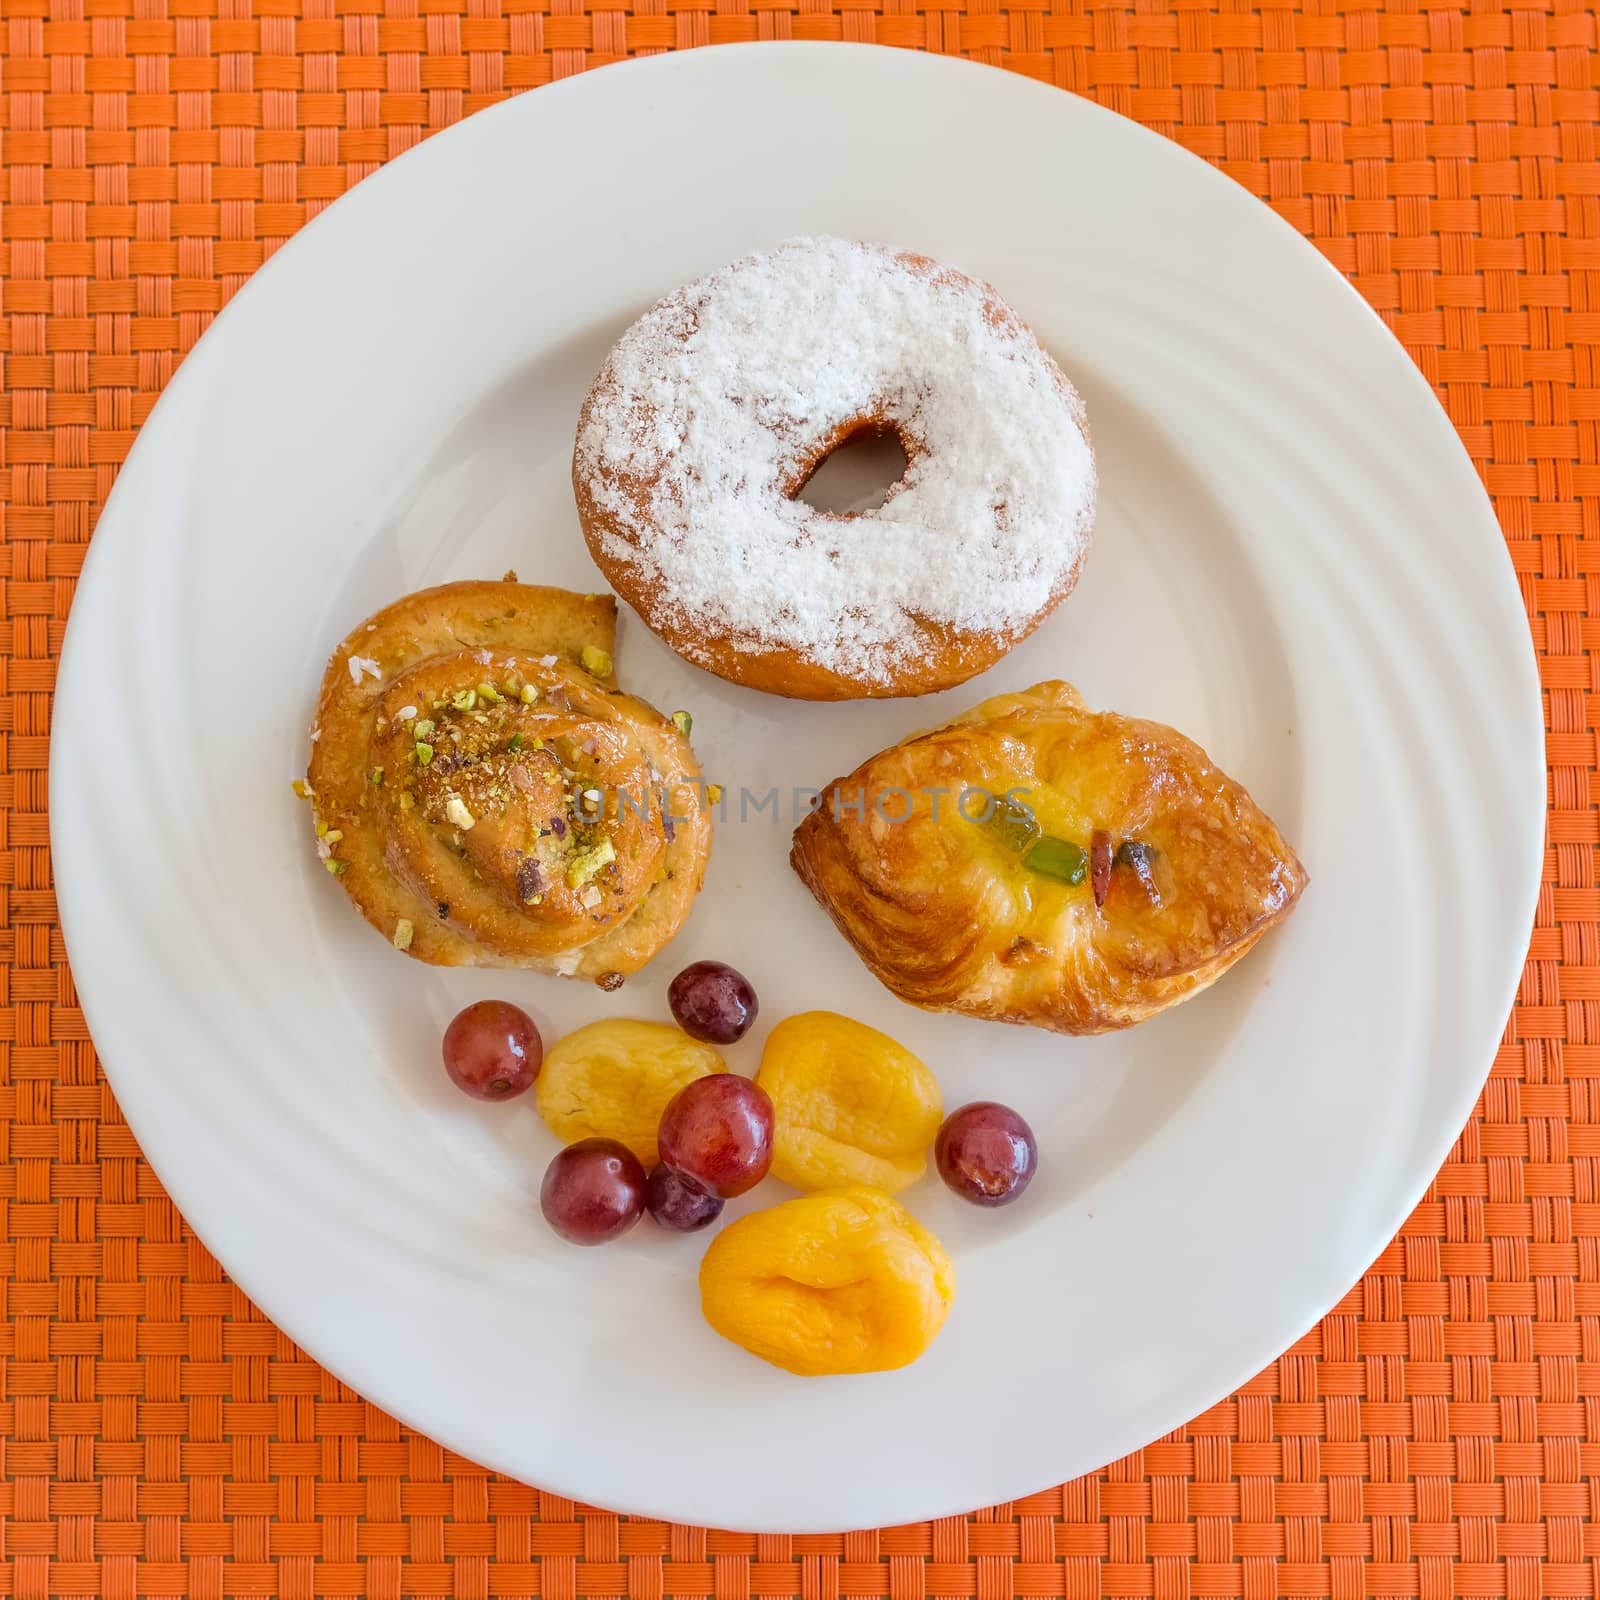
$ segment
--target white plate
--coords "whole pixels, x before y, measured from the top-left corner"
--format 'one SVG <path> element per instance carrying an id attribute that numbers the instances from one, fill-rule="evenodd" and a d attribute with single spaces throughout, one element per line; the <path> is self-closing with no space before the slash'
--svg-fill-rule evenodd
<path id="1" fill-rule="evenodd" d="M 1416 1201 L 1469 1112 L 1511 1005 L 1537 886 L 1544 782 L 1535 663 L 1506 552 L 1470 463 L 1408 358 L 1336 274 L 1264 206 L 1176 147 L 1079 99 L 986 68 L 869 47 L 765 45 L 665 56 L 568 81 L 475 117 L 380 171 L 287 245 L 241 293 L 183 366 L 132 451 L 90 553 L 61 666 L 50 791 L 61 909 L 85 1010 L 123 1108 L 176 1203 L 246 1291 L 303 1346 L 368 1397 L 473 1459 L 577 1498 L 694 1522 L 801 1531 L 902 1521 L 1022 1495 L 1113 1458 L 1197 1413 L 1282 1350 L 1354 1281 Z M 517 568 L 526 579 L 595 588 L 567 481 L 574 412 L 610 341 L 657 293 L 752 248 L 822 229 L 907 244 L 993 280 L 1033 324 L 1086 396 L 1104 477 L 1097 541 L 1080 588 L 1052 622 L 979 681 L 928 703 L 798 705 L 735 689 L 682 664 L 629 616 L 619 656 L 625 682 L 663 707 L 689 706 L 709 773 L 731 786 L 812 784 L 990 692 L 1065 675 L 1096 703 L 1167 720 L 1197 737 L 1273 814 L 1313 874 L 1297 914 L 1208 995 L 1128 1034 L 1085 1042 L 920 1013 L 889 998 L 848 952 L 786 866 L 787 830 L 767 820 L 722 827 L 700 903 L 672 950 L 618 994 L 525 975 L 442 974 L 399 959 L 364 927 L 316 861 L 289 779 L 303 770 L 311 699 L 329 649 L 367 611 L 423 584 Z M 1038 1130 L 1043 1168 L 1025 1203 L 998 1215 L 965 1208 L 930 1180 L 906 1197 L 951 1247 L 961 1286 L 947 1327 L 923 1361 L 898 1374 L 829 1381 L 792 1379 L 717 1339 L 699 1318 L 694 1272 L 703 1243 L 642 1228 L 609 1250 L 574 1251 L 546 1232 L 532 1200 L 554 1143 L 529 1103 L 483 1109 L 454 1093 L 437 1065 L 441 1026 L 468 999 L 502 993 L 531 1008 L 550 1037 L 602 1014 L 664 1016 L 664 984 L 685 961 L 732 957 L 759 988 L 762 1022 L 731 1058 L 753 1071 L 768 1023 L 822 1005 L 877 1023 L 930 1061 L 952 1106 L 980 1094 L 1017 1104 Z"/>

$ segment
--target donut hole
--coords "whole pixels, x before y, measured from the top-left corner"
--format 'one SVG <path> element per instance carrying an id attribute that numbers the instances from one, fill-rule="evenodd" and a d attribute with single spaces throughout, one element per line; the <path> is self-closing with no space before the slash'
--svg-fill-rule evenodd
<path id="1" fill-rule="evenodd" d="M 832 448 L 824 452 L 792 496 L 817 511 L 836 516 L 854 516 L 880 509 L 892 489 L 904 478 L 909 464 L 908 452 L 897 428 L 880 423 L 863 422 L 847 429 Z"/>

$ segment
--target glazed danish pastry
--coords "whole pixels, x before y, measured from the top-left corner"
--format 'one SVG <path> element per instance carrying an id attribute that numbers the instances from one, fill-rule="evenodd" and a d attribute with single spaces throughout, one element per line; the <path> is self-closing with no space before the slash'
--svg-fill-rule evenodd
<path id="1" fill-rule="evenodd" d="M 712 831 L 692 750 L 677 722 L 615 687 L 615 600 L 508 582 L 458 582 L 407 596 L 359 625 L 333 654 L 322 683 L 307 780 L 321 857 L 367 920 L 404 953 L 431 964 L 523 967 L 615 986 L 650 959 L 677 931 L 701 885 Z"/>
<path id="2" fill-rule="evenodd" d="M 1087 1035 L 1132 1025 L 1206 988 L 1292 910 L 1308 876 L 1270 818 L 1188 738 L 1160 724 L 1090 710 L 1069 684 L 1050 682 L 984 702 L 952 723 L 885 750 L 824 790 L 820 804 L 796 829 L 791 864 L 869 968 L 898 997 L 927 1008 Z"/>

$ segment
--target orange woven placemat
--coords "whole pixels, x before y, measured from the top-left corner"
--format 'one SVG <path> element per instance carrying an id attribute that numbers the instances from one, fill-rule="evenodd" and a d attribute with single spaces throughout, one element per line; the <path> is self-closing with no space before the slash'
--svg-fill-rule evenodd
<path id="1" fill-rule="evenodd" d="M 1600 817 L 1591 803 L 1600 650 L 1600 180 L 1595 17 L 1577 0 L 1320 0 L 1260 6 L 1228 0 L 647 0 L 590 9 L 573 0 L 0 0 L 0 362 L 0 1137 L 4 1299 L 0 1594 L 20 1596 L 594 1596 L 917 1600 L 921 1596 L 1330 1597 L 1591 1596 L 1600 1537 L 1589 1532 L 1600 1412 Z M 1495 498 L 1531 620 L 1546 688 L 1552 796 L 1544 888 L 1520 999 L 1478 1110 L 1426 1200 L 1365 1279 L 1291 1353 L 1206 1416 L 1099 1474 L 968 1518 L 840 1537 L 745 1537 L 613 1517 L 490 1475 L 398 1426 L 305 1357 L 231 1286 L 161 1192 L 99 1075 L 56 928 L 46 827 L 46 750 L 55 657 L 86 543 L 136 427 L 213 312 L 287 235 L 389 156 L 495 99 L 633 52 L 774 37 L 841 38 L 965 53 L 1094 97 L 1212 159 L 1316 242 L 1390 324 L 1438 392 Z"/>

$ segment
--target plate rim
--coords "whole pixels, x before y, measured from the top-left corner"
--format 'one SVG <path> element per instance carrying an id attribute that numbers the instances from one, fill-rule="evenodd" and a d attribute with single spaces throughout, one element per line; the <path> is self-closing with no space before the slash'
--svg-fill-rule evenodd
<path id="1" fill-rule="evenodd" d="M 1496 605 L 1517 593 L 1516 575 L 1492 501 L 1453 423 L 1403 345 L 1344 274 L 1287 220 L 1216 167 L 1172 140 L 1088 98 L 989 64 L 922 51 L 892 51 L 885 46 L 838 41 L 749 41 L 617 61 L 540 87 L 540 100 L 553 94 L 582 95 L 598 76 L 613 79 L 624 73 L 641 80 L 702 72 L 707 61 L 752 56 L 880 58 L 889 70 L 965 75 L 979 69 L 1004 78 L 1018 94 L 1053 102 L 1069 116 L 1083 115 L 1091 128 L 1121 124 L 1114 136 L 1162 147 L 1163 157 L 1192 174 L 1188 181 L 1207 185 L 1235 217 L 1278 230 L 1291 248 L 1318 262 L 1324 284 L 1336 284 L 1392 348 L 1394 381 L 1408 383 L 1427 418 L 1425 426 L 1450 446 L 1475 478 L 1482 511 L 1493 529 L 1508 583 L 1496 587 Z M 54 738 L 61 712 L 86 696 L 83 679 L 90 648 L 82 643 L 83 629 L 72 626 L 86 586 L 95 583 L 117 523 L 134 520 L 118 514 L 130 465 L 159 448 L 154 420 L 175 409 L 197 379 L 192 350 L 165 386 L 145 424 L 139 430 L 104 507 L 85 556 L 59 656 L 48 765 L 50 838 L 58 917 L 70 965 L 76 937 L 69 928 L 87 924 L 93 913 L 94 894 L 72 866 L 63 871 L 62 863 L 72 857 L 70 845 L 63 853 L 56 831 L 62 745 Z M 217 1250 L 191 1221 L 187 1179 L 180 1159 L 168 1159 L 172 1146 L 162 1133 L 156 1093 L 139 1089 L 140 1072 L 120 1072 L 101 1040 L 107 1019 L 88 990 L 79 989 L 79 998 L 92 1044 L 119 1105 L 149 1164 L 187 1223 L 266 1318 L 336 1376 L 340 1369 L 321 1358 L 317 1333 L 306 1338 L 301 1316 L 267 1304 L 279 1296 L 260 1293 L 251 1264 L 240 1270 L 232 1251 Z M 333 211 L 349 218 L 358 204 L 377 205 L 428 160 L 448 161 L 462 131 L 470 126 L 482 138 L 487 124 L 510 121 L 527 95 L 524 91 L 451 125 L 380 167 L 292 234 L 221 309 L 197 345 L 240 319 L 239 305 L 252 306 L 272 289 L 283 270 L 274 264 L 304 254 L 306 238 L 320 239 L 322 218 Z M 1519 927 L 1532 928 L 1540 894 L 1546 806 L 1543 703 L 1534 640 L 1519 598 L 1516 637 L 1520 641 L 1521 681 L 1513 690 L 1525 703 L 1530 741 L 1540 755 L 1527 777 L 1530 822 L 1536 815 L 1539 823 L 1518 840 L 1514 870 L 1523 887 Z M 1380 1253 L 1422 1199 L 1468 1119 L 1494 1061 L 1494 1045 L 1473 1088 L 1451 1095 L 1452 1114 L 1434 1141 L 1426 1171 L 1407 1186 L 1408 1199 L 1371 1248 Z M 1328 1312 L 1324 1305 L 1286 1345 L 1275 1333 L 1240 1354 L 1240 1371 L 1200 1409 L 1185 1406 L 1152 1439 L 1203 1413 L 1293 1344 Z M 432 1439 L 468 1431 L 425 1420 L 427 1405 L 364 1383 L 354 1386 L 362 1397 Z M 583 1487 L 562 1482 L 559 1457 L 553 1470 L 540 1472 L 540 1487 L 584 1502 Z M 1510 1018 L 1525 965 L 1525 954 L 1507 976 L 1500 1012 Z M 1017 1499 L 1052 1485 L 1002 1482 L 992 1499 Z M 897 1520 L 958 1514 L 972 1507 L 941 1505 L 908 1513 L 896 1509 Z M 691 1513 L 619 1504 L 623 1514 L 693 1520 Z M 495 1465 L 495 1450 L 465 1452 L 488 1468 L 520 1478 L 519 1469 Z M 840 1524 L 786 1523 L 793 1532 L 839 1532 Z M 733 1520 L 713 1524 L 737 1530 L 771 1531 L 771 1524 Z M 871 1527 L 885 1520 L 876 1515 L 845 1527 Z M 1369 1266 L 1362 1265 L 1349 1282 L 1358 1282 Z"/>

